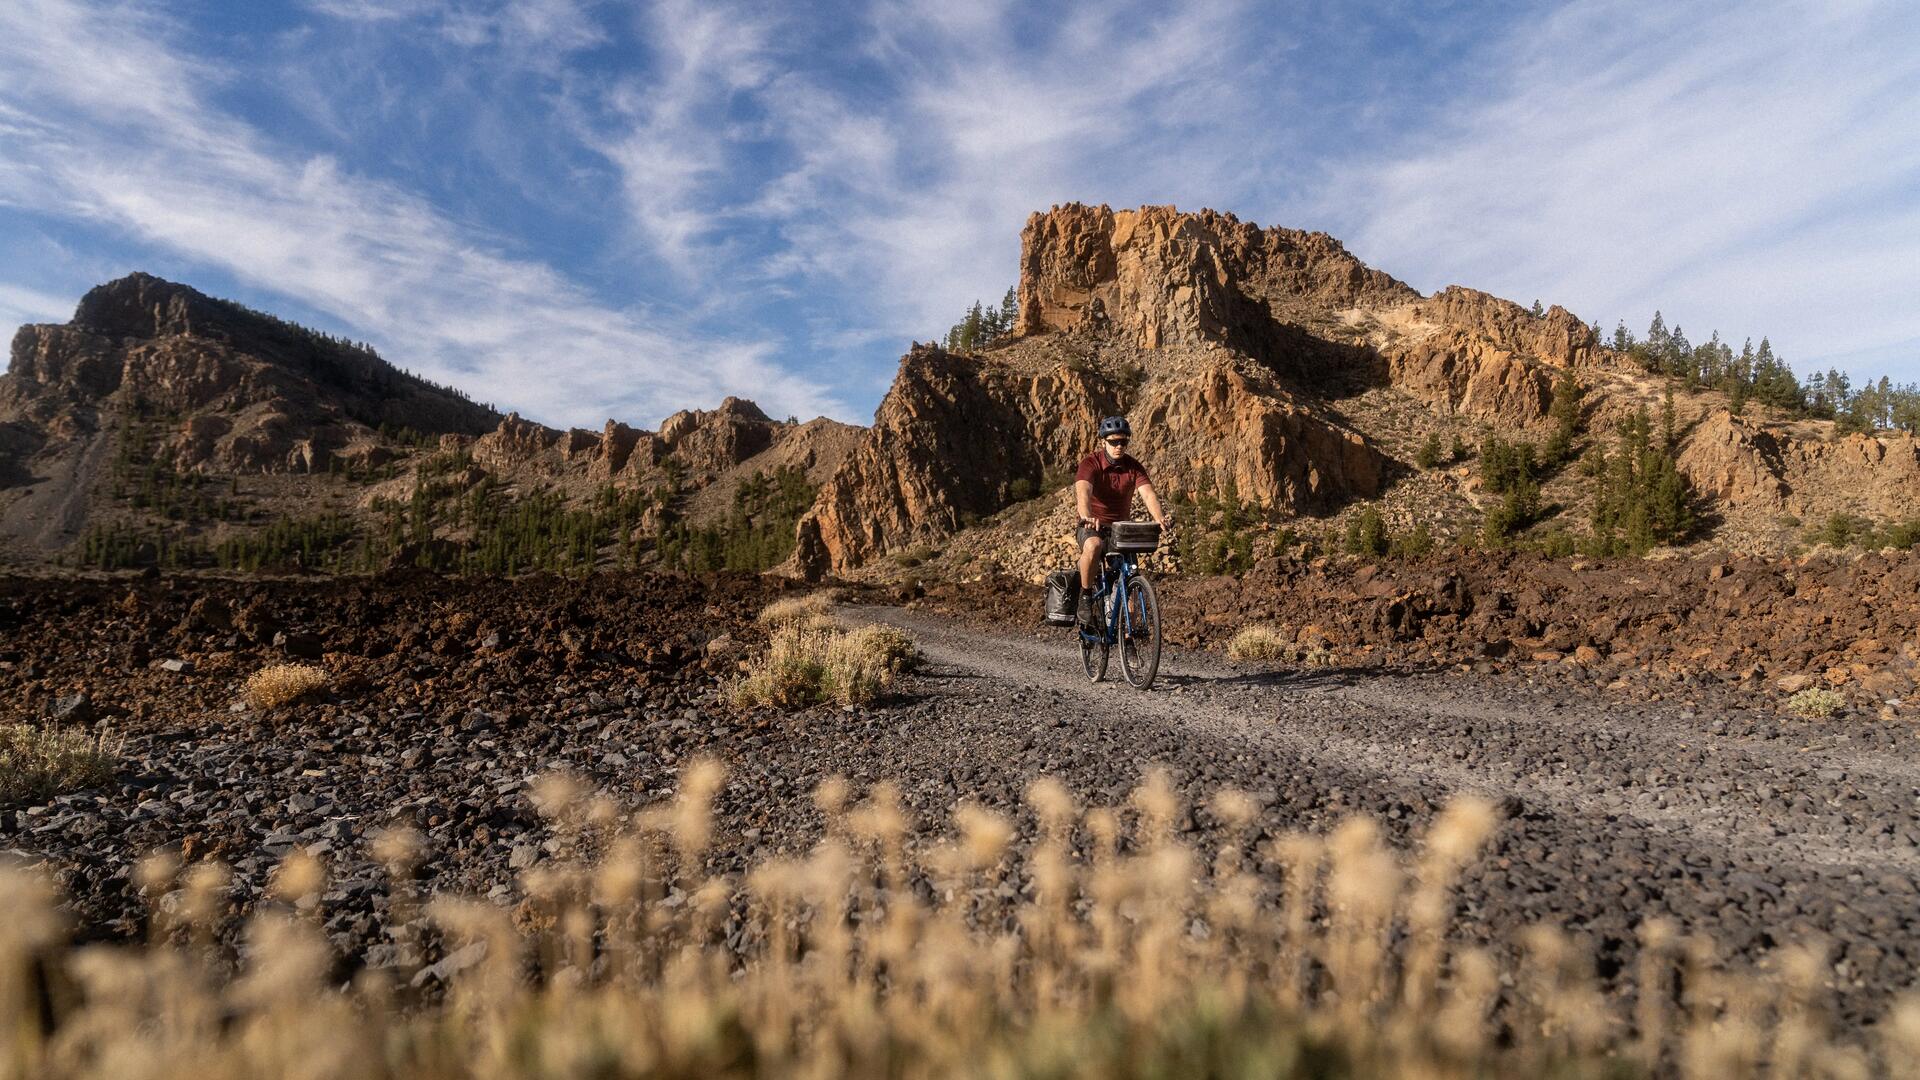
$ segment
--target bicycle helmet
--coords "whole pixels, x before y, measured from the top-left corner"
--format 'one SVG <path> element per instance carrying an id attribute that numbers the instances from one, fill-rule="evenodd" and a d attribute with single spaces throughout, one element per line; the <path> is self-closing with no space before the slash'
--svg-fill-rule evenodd
<path id="1" fill-rule="evenodd" d="M 1126 418 L 1121 416 L 1110 416 L 1101 421 L 1099 427 L 1099 438 L 1103 440 L 1109 436 L 1116 435 L 1132 436 L 1130 425 Z"/>

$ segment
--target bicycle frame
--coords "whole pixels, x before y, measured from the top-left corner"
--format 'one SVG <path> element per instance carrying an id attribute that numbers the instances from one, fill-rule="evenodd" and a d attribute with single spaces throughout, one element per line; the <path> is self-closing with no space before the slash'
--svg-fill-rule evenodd
<path id="1" fill-rule="evenodd" d="M 1083 627 L 1076 630 L 1083 641 L 1094 644 L 1116 645 L 1131 628 L 1128 624 L 1131 617 L 1127 602 L 1127 585 L 1138 569 L 1133 553 L 1109 552 L 1103 557 L 1099 579 L 1094 594 L 1105 612 L 1104 636 L 1090 634 Z"/>

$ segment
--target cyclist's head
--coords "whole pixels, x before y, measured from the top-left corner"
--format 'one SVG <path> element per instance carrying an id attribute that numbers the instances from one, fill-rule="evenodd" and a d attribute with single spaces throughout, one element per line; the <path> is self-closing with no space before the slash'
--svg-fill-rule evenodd
<path id="1" fill-rule="evenodd" d="M 1126 418 L 1121 416 L 1111 416 L 1102 420 L 1099 426 L 1099 438 L 1110 455 L 1116 458 L 1126 451 L 1131 435 L 1131 427 Z"/>

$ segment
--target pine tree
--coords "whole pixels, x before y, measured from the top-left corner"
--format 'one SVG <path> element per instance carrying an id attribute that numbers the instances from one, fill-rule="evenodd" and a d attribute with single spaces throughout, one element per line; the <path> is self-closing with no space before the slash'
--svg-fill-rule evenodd
<path id="1" fill-rule="evenodd" d="M 1536 298 L 1530 310 L 1532 315 L 1536 317 L 1543 317 L 1545 314 L 1545 310 L 1540 299 Z"/>
<path id="2" fill-rule="evenodd" d="M 1569 368 L 1562 371 L 1555 384 L 1549 414 L 1555 425 L 1543 450 L 1544 463 L 1549 469 L 1556 468 L 1570 457 L 1573 440 L 1577 434 L 1580 420 L 1580 401 L 1583 391 Z"/>
<path id="3" fill-rule="evenodd" d="M 1671 351 L 1671 335 L 1666 326 L 1661 312 L 1656 310 L 1649 327 L 1644 344 L 1645 365 L 1655 369 L 1665 362 Z"/>

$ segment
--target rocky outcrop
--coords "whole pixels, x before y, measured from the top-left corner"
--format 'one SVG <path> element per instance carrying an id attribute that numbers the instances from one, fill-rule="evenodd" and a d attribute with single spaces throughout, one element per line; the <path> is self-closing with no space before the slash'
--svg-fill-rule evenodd
<path id="1" fill-rule="evenodd" d="M 1152 458 L 1160 489 L 1173 493 L 1206 480 L 1218 491 L 1230 480 L 1240 499 L 1273 511 L 1324 511 L 1352 498 L 1376 496 L 1385 482 L 1390 460 L 1355 431 L 1343 427 L 1279 387 L 1226 361 L 1191 377 L 1154 382 L 1131 412 L 1146 455 Z"/>
<path id="2" fill-rule="evenodd" d="M 1557 304 L 1538 316 L 1516 303 L 1477 290 L 1454 285 L 1413 306 L 1417 314 L 1480 346 L 1485 351 L 1536 360 L 1559 368 L 1593 363 L 1599 351 L 1599 343 L 1592 328 Z"/>
<path id="3" fill-rule="evenodd" d="M 1101 416 L 1129 414 L 1157 490 L 1170 497 L 1201 484 L 1221 490 L 1230 482 L 1243 501 L 1277 511 L 1321 511 L 1357 496 L 1378 494 L 1391 462 L 1356 432 L 1346 429 L 1251 367 L 1222 356 L 1185 374 L 1166 374 L 1137 389 L 1111 374 L 1063 366 L 1031 373 L 1014 364 L 922 348 L 906 356 L 872 427 L 823 489 L 813 509 L 801 523 L 795 570 L 809 577 L 843 573 L 889 553 L 931 543 L 1006 506 L 1020 487 L 1032 495 L 1049 476 L 1059 478 L 1093 447 Z"/>
<path id="4" fill-rule="evenodd" d="M 1120 411 L 1124 387 L 1108 376 L 1063 368 L 1028 374 L 1008 365 L 920 346 L 906 356 L 872 426 L 821 490 L 812 511 L 800 522 L 796 568 L 810 578 L 854 568 L 879 555 L 935 540 L 1006 505 L 1015 480 L 1037 483 L 1044 474 L 1076 461 L 1091 445 L 1100 417 Z"/>
<path id="5" fill-rule="evenodd" d="M 1260 229 L 1229 214 L 1206 210 L 1184 214 L 1169 206 L 1123 210 L 1070 204 L 1030 217 L 1022 236 L 1019 333 L 1029 335 L 1069 330 L 1110 330 L 1121 339 L 1145 348 L 1212 342 L 1250 350 L 1259 346 L 1274 315 L 1307 306 L 1325 310 L 1417 300 L 1414 290 L 1357 260 L 1329 235 L 1281 228 Z"/>
<path id="6" fill-rule="evenodd" d="M 667 452 L 688 469 L 700 476 L 710 477 L 739 464 L 767 449 L 785 425 L 777 424 L 753 403 L 729 396 L 716 409 L 681 411 L 667 418 L 661 425 L 659 437 Z"/>
<path id="7" fill-rule="evenodd" d="M 1512 428 L 1524 428 L 1545 419 L 1552 402 L 1552 373 L 1511 353 L 1494 348 L 1462 331 L 1440 333 L 1392 350 L 1387 356 L 1392 383 L 1445 414 L 1467 416 Z"/>
<path id="8" fill-rule="evenodd" d="M 149 461 L 169 477 L 326 472 L 341 452 L 358 445 L 353 462 L 372 462 L 382 429 L 405 429 L 420 435 L 477 435 L 496 424 L 497 413 L 401 371 L 364 346 L 345 342 L 145 274 L 134 274 L 89 290 L 66 325 L 25 325 L 14 336 L 8 372 L 0 387 L 0 533 L 36 550 L 70 544 L 89 520 L 107 464 L 116 459 Z"/>
<path id="9" fill-rule="evenodd" d="M 1830 440 L 1798 437 L 1788 428 L 1736 417 L 1722 409 L 1705 416 L 1684 441 L 1676 463 L 1700 493 L 1737 509 L 1785 512 L 1813 521 L 1838 512 L 1884 520 L 1904 520 L 1915 516 L 1915 496 L 1920 493 L 1920 440 L 1911 435 L 1849 435 Z"/>

